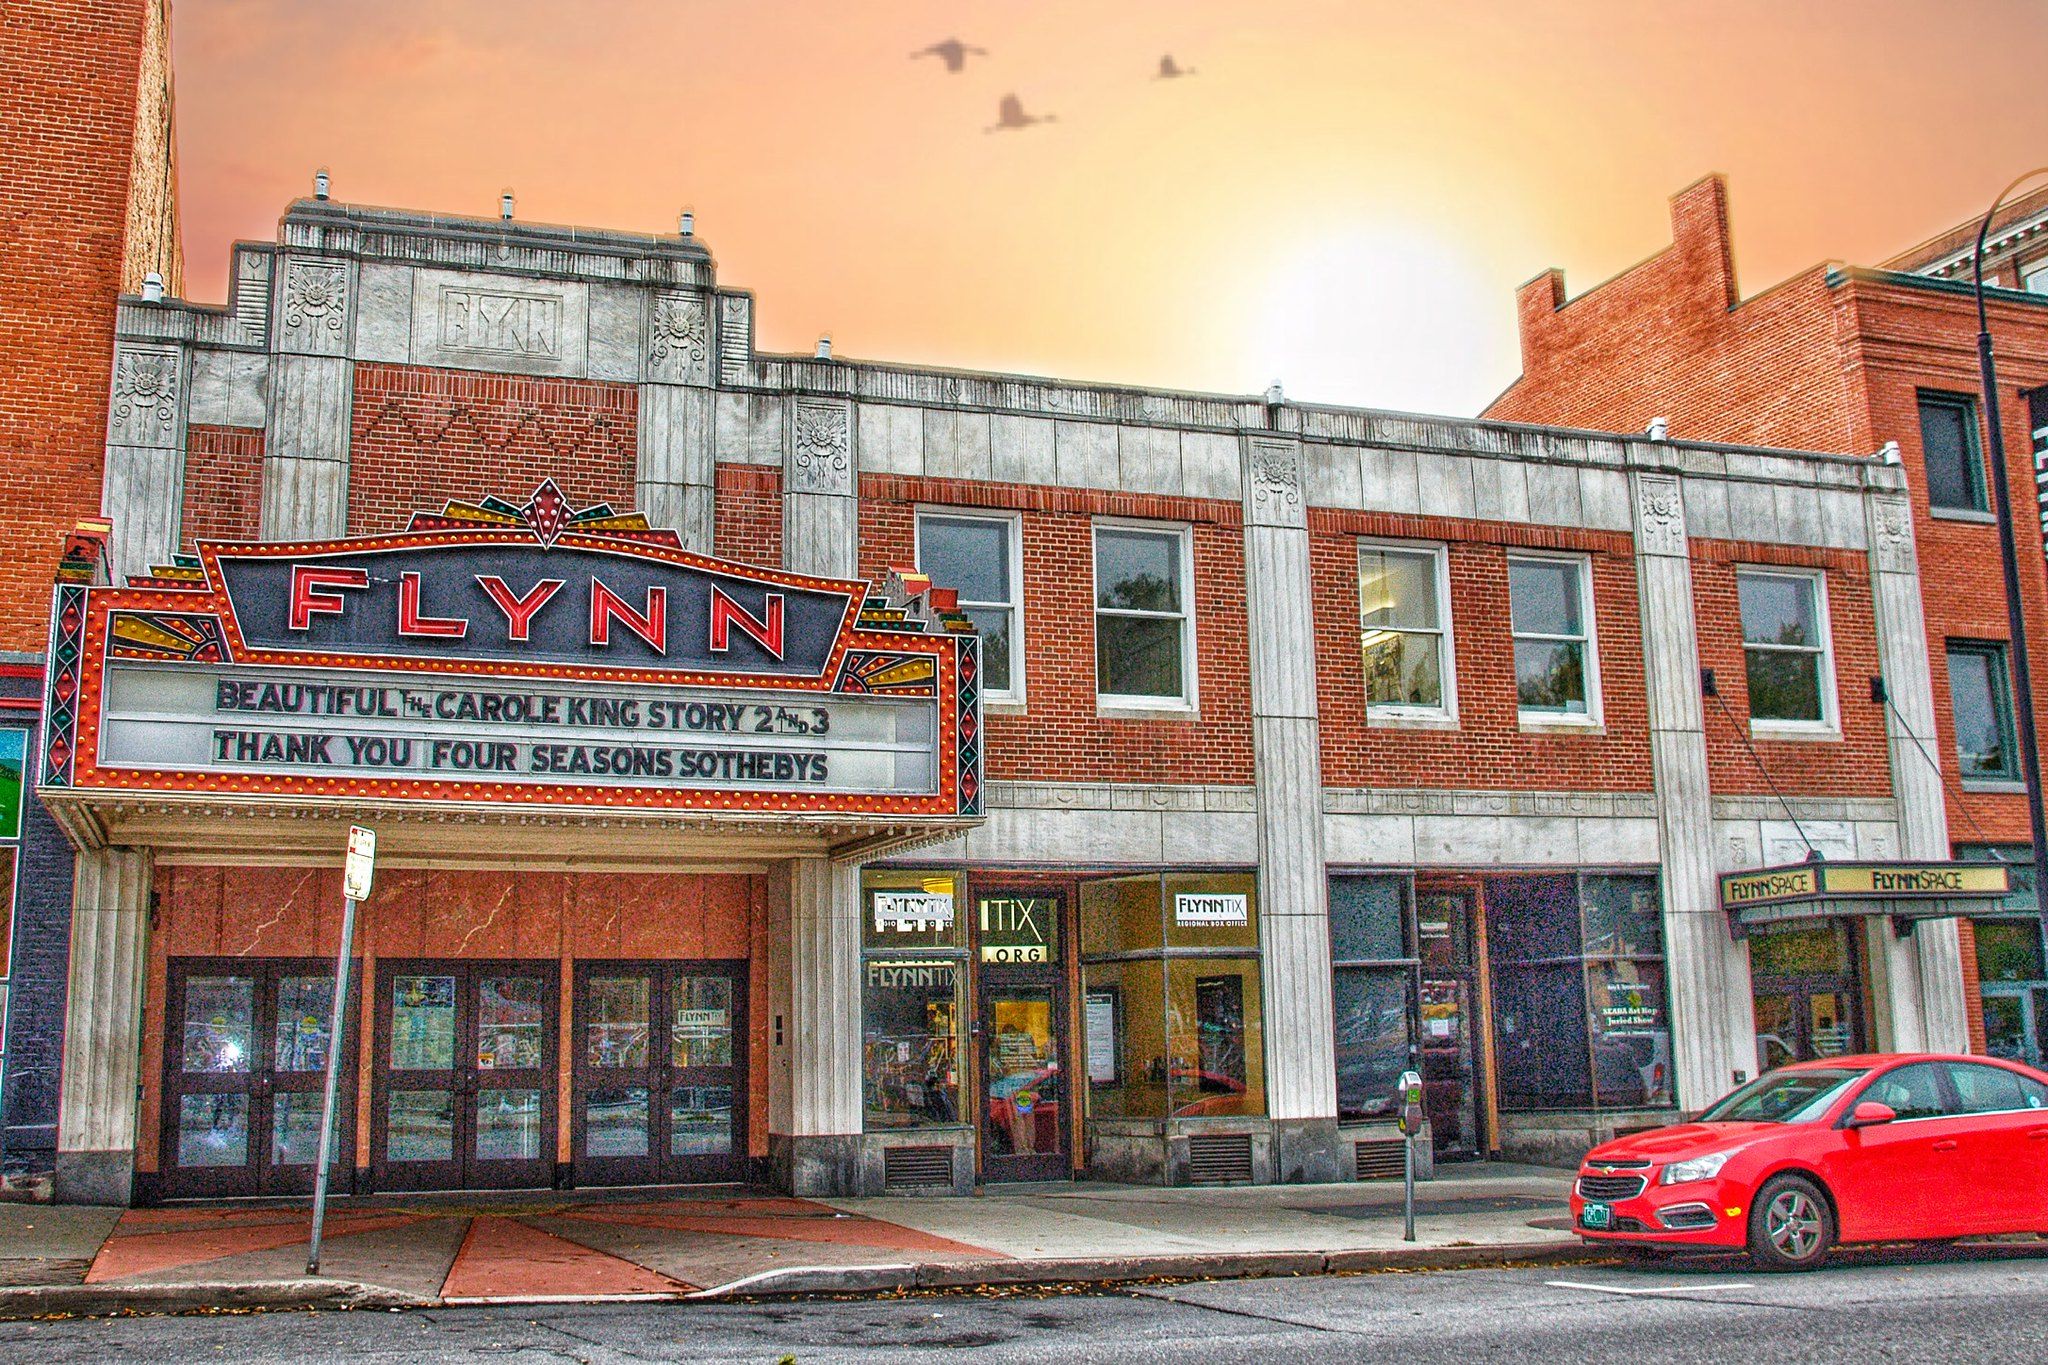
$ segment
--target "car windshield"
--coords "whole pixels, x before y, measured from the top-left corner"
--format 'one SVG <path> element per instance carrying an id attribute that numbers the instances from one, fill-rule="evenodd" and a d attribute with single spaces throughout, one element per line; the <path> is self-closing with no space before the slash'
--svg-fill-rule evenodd
<path id="1" fill-rule="evenodd" d="M 1762 1122 L 1787 1123 L 1811 1122 L 1821 1117 L 1848 1086 L 1867 1073 L 1862 1067 L 1779 1071 L 1768 1074 L 1725 1097 L 1698 1116 L 1701 1122 Z"/>

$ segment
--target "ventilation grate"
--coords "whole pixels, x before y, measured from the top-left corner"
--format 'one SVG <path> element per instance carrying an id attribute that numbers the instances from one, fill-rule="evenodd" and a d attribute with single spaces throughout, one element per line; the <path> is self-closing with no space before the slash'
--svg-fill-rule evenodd
<path id="1" fill-rule="evenodd" d="M 943 1145 L 890 1147 L 884 1149 L 885 1188 L 950 1187 L 954 1184 L 952 1147 Z"/>
<path id="2" fill-rule="evenodd" d="M 1358 1141 L 1354 1143 L 1354 1154 L 1356 1179 L 1361 1181 L 1393 1179 L 1402 1179 L 1405 1175 L 1405 1139 Z"/>
<path id="3" fill-rule="evenodd" d="M 1192 1136 L 1189 1140 L 1189 1179 L 1194 1184 L 1248 1183 L 1253 1179 L 1252 1162 L 1252 1139 L 1250 1134 Z"/>

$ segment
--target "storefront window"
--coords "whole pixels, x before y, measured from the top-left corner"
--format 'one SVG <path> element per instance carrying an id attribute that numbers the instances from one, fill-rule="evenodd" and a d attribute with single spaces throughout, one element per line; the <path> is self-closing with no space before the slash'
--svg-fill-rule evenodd
<path id="1" fill-rule="evenodd" d="M 1255 879 L 1249 874 L 1177 874 L 1108 878 L 1084 884 L 1080 894 L 1084 973 L 1084 1058 L 1089 1081 L 1089 1115 L 1096 1117 L 1231 1117 L 1264 1114 L 1263 1040 Z"/>
<path id="2" fill-rule="evenodd" d="M 1413 879 L 1399 875 L 1332 876 L 1329 889 L 1337 1094 L 1339 1120 L 1358 1120 L 1391 1116 L 1395 1107 L 1393 1088 L 1401 1072 L 1417 1065 L 1412 1006 L 1416 961 L 1408 946 L 1408 905 Z"/>
<path id="3" fill-rule="evenodd" d="M 1655 876 L 1567 875 L 1489 878 L 1485 892 L 1501 1108 L 1508 1110 L 1658 1106 L 1672 1103 L 1670 1030 L 1663 969 L 1660 888 Z"/>
<path id="4" fill-rule="evenodd" d="M 1979 919 L 1972 922 L 1975 939 L 1980 981 L 1985 983 L 2041 980 L 2048 972 L 2044 972 L 2039 931 L 2036 922 L 2030 919 L 1992 920 Z"/>
<path id="5" fill-rule="evenodd" d="M 869 1130 L 959 1124 L 960 1030 L 965 971 L 964 936 L 959 911 L 959 881 L 953 874 L 886 870 L 863 874 L 863 1014 L 864 1110 Z"/>

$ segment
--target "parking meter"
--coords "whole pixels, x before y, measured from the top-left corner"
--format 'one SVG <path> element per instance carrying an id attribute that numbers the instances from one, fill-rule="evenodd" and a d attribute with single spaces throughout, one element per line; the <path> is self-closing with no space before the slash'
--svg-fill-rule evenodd
<path id="1" fill-rule="evenodd" d="M 1423 1083 L 1419 1074 L 1413 1070 L 1403 1071 L 1398 1080 L 1396 1089 L 1397 1123 L 1400 1132 L 1410 1137 L 1420 1133 L 1424 1120 Z"/>
<path id="2" fill-rule="evenodd" d="M 1404 1241 L 1415 1241 L 1414 1210 L 1415 1160 L 1415 1145 L 1424 1123 L 1423 1083 L 1419 1073 L 1411 1069 L 1403 1072 L 1397 1081 L 1396 1096 L 1396 1113 L 1398 1129 L 1404 1136 Z"/>

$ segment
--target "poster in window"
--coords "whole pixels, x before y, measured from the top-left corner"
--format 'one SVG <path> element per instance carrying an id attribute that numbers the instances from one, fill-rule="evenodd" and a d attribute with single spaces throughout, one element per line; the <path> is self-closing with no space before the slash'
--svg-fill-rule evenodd
<path id="1" fill-rule="evenodd" d="M 1118 1048 L 1119 1001 L 1117 992 L 1114 988 L 1089 991 L 1086 997 L 1084 1022 L 1087 1074 L 1091 1084 L 1114 1085 L 1119 1083 L 1120 1075 Z"/>
<path id="2" fill-rule="evenodd" d="M 26 740 L 26 731 L 19 729 L 0 729 L 0 839 L 20 838 Z"/>

